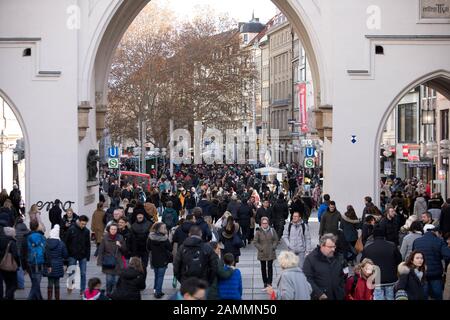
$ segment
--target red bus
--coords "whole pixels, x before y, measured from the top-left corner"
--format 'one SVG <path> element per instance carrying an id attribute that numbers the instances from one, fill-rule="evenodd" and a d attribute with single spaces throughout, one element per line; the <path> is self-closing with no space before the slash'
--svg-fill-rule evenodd
<path id="1" fill-rule="evenodd" d="M 144 190 L 150 191 L 151 182 L 151 178 L 149 174 L 139 173 L 140 172 L 124 171 L 120 171 L 120 178 L 119 178 L 122 183 L 122 180 L 125 184 L 129 183 L 133 185 L 134 189 L 138 186 L 142 186 Z"/>

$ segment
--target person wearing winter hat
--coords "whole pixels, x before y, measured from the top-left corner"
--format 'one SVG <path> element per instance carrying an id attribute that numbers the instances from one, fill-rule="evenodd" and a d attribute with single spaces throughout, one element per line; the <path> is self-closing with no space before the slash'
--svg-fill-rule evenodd
<path id="1" fill-rule="evenodd" d="M 0 229 L 0 238 L 0 259 L 4 257 L 7 252 L 11 253 L 18 267 L 20 265 L 20 261 L 15 237 L 15 229 L 10 227 L 5 227 Z M 0 270 L 0 301 L 4 298 L 7 300 L 14 300 L 14 294 L 17 288 L 17 270 L 11 271 Z M 3 297 L 3 282 L 5 282 L 6 289 L 5 292 L 5 297 Z"/>
<path id="2" fill-rule="evenodd" d="M 48 285 L 47 290 L 48 296 L 48 300 L 52 300 L 53 290 L 55 295 L 55 300 L 60 300 L 60 280 L 64 275 L 64 259 L 68 259 L 68 252 L 65 244 L 60 239 L 60 227 L 57 223 L 50 232 L 50 236 L 47 240 L 45 250 L 45 255 L 46 259 L 45 263 L 44 276 L 48 277 Z"/>
<path id="3" fill-rule="evenodd" d="M 444 271 L 442 260 L 450 259 L 450 249 L 447 243 L 441 238 L 440 238 L 434 225 L 430 224 L 426 224 L 424 227 L 424 235 L 414 241 L 412 251 L 419 251 L 423 253 L 424 259 L 427 263 L 427 268 L 425 272 L 425 276 L 426 282 L 424 286 L 425 296 L 425 300 L 427 300 L 429 293 L 434 300 L 442 300 L 443 296 L 443 286 L 444 286 L 442 278 Z"/>

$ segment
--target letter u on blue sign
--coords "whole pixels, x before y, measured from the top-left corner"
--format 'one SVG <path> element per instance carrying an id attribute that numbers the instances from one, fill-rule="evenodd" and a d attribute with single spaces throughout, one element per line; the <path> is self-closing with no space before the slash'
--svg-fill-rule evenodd
<path id="1" fill-rule="evenodd" d="M 315 149 L 310 147 L 306 148 L 305 151 L 306 157 L 314 157 L 315 153 Z"/>
<path id="2" fill-rule="evenodd" d="M 108 149 L 109 157 L 113 158 L 117 158 L 119 154 L 119 151 L 117 147 L 113 147 Z"/>

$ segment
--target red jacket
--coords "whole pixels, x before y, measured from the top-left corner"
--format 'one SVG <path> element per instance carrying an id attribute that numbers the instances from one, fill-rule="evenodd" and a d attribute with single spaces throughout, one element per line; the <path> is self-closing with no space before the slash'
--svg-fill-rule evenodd
<path id="1" fill-rule="evenodd" d="M 352 294 L 352 289 L 354 282 L 354 276 L 351 276 L 347 279 L 345 287 L 345 300 L 373 300 L 373 291 L 375 290 L 367 288 L 366 280 L 362 278 L 359 274 L 356 274 L 357 278 L 357 281 L 356 286 L 353 293 Z"/>

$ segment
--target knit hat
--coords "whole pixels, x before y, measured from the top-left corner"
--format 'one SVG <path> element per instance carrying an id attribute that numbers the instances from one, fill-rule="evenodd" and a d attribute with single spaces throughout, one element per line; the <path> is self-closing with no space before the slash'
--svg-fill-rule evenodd
<path id="1" fill-rule="evenodd" d="M 424 233 L 426 233 L 428 231 L 433 231 L 435 230 L 435 226 L 431 224 L 426 224 L 423 229 Z"/>
<path id="2" fill-rule="evenodd" d="M 52 239 L 58 239 L 59 241 L 60 237 L 60 227 L 57 223 L 53 228 L 54 229 L 51 229 L 49 238 Z"/>

